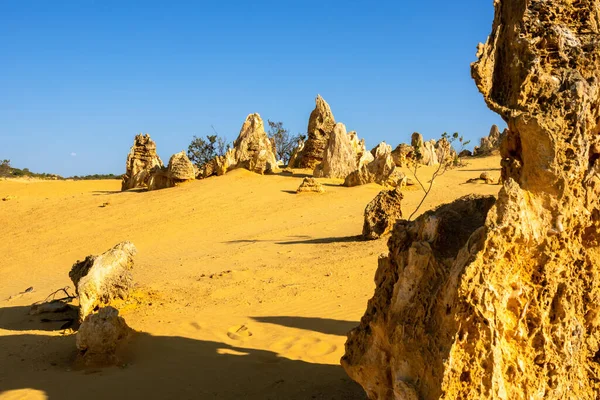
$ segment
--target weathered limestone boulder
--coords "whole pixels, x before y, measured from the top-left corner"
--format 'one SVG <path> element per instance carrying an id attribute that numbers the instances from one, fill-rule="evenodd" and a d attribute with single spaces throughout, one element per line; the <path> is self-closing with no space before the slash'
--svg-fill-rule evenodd
<path id="1" fill-rule="evenodd" d="M 486 156 L 499 153 L 499 148 L 503 135 L 504 137 L 507 133 L 506 129 L 502 135 L 500 132 L 498 126 L 492 125 L 489 135 L 486 137 L 481 138 L 480 146 L 474 146 L 474 156 Z"/>
<path id="2" fill-rule="evenodd" d="M 346 133 L 346 129 L 345 125 L 341 123 L 337 123 L 329 137 L 322 161 L 315 169 L 313 173 L 314 177 L 337 178 L 344 179 L 346 176 L 357 168 L 357 154 L 353 148 L 350 140 L 350 136 Z"/>
<path id="3" fill-rule="evenodd" d="M 96 256 L 91 255 L 73 265 L 69 275 L 74 285 L 79 298 L 80 310 L 79 314 L 81 322 L 97 308 L 108 305 L 115 299 L 127 299 L 133 286 L 133 279 L 131 273 L 133 266 L 133 258 L 137 251 L 133 243 L 125 241 L 118 244 L 111 249 L 100 255 Z"/>
<path id="4" fill-rule="evenodd" d="M 356 131 L 352 131 L 348 133 L 350 139 L 350 143 L 354 152 L 356 159 L 357 166 L 359 169 L 362 165 L 367 164 L 374 160 L 374 156 L 367 150 L 364 138 L 359 140 Z"/>
<path id="5" fill-rule="evenodd" d="M 439 164 L 435 147 L 436 142 L 433 140 L 425 142 L 421 134 L 416 132 L 411 136 L 411 145 L 414 150 L 414 157 L 417 162 L 424 165 L 431 166 Z"/>
<path id="6" fill-rule="evenodd" d="M 134 143 L 127 158 L 126 168 L 126 172 L 123 177 L 121 190 L 123 191 L 134 188 L 147 188 L 150 177 L 150 171 L 155 167 L 162 167 L 163 164 L 156 152 L 156 143 L 151 139 L 149 134 L 137 134 L 134 140 Z"/>
<path id="7" fill-rule="evenodd" d="M 79 352 L 78 356 L 85 366 L 97 366 L 95 367 L 117 365 L 119 362 L 118 351 L 132 331 L 128 326 L 123 318 L 119 316 L 118 310 L 112 307 L 108 306 L 99 309 L 98 312 L 87 316 L 79 328 L 76 337 L 76 346 Z"/>
<path id="8" fill-rule="evenodd" d="M 414 149 L 412 146 L 402 143 L 401 142 L 392 152 L 392 157 L 394 162 L 397 167 L 401 167 L 408 166 L 410 160 L 412 160 L 414 153 Z"/>
<path id="9" fill-rule="evenodd" d="M 439 163 L 450 164 L 457 158 L 457 154 L 455 150 L 451 144 L 446 138 L 442 138 L 436 142 L 435 146 L 436 158 Z"/>
<path id="10" fill-rule="evenodd" d="M 279 171 L 276 158 L 273 144 L 264 130 L 264 124 L 262 119 L 258 113 L 248 115 L 241 129 L 240 133 L 233 146 L 233 151 L 228 158 L 227 154 L 223 160 L 222 164 L 230 163 L 227 169 L 241 168 L 245 168 L 251 171 L 261 174 Z"/>
<path id="11" fill-rule="evenodd" d="M 157 190 L 176 186 L 181 183 L 193 180 L 196 178 L 196 170 L 193 164 L 189 159 L 184 151 L 174 154 L 170 159 L 167 168 L 156 167 L 150 171 L 150 178 L 148 186 L 148 190 Z"/>
<path id="12" fill-rule="evenodd" d="M 349 174 L 345 179 L 344 186 L 351 187 L 371 183 L 377 183 L 382 185 L 395 187 L 399 185 L 404 177 L 404 175 L 396 166 L 391 155 L 391 146 L 383 142 L 370 151 L 374 156 L 374 160 L 368 164 L 364 164 L 358 169 Z"/>
<path id="13" fill-rule="evenodd" d="M 301 155 L 304 149 L 305 144 L 305 140 L 299 139 L 296 146 L 293 151 L 288 162 L 288 168 L 297 168 L 300 160 Z"/>
<path id="14" fill-rule="evenodd" d="M 207 178 L 214 175 L 218 176 L 222 176 L 229 170 L 231 166 L 235 165 L 235 149 L 228 149 L 226 153 L 221 156 L 217 156 L 202 166 L 200 179 Z"/>
<path id="15" fill-rule="evenodd" d="M 422 135 L 420 133 L 416 132 L 414 132 L 411 136 L 411 146 L 414 148 L 422 148 L 424 144 L 424 140 Z"/>
<path id="16" fill-rule="evenodd" d="M 182 152 L 174 154 L 169 160 L 168 169 L 171 179 L 178 181 L 186 181 L 195 179 L 195 169 L 193 163 L 189 159 L 183 150 Z"/>
<path id="17" fill-rule="evenodd" d="M 425 142 L 423 147 L 421 150 L 421 158 L 418 160 L 423 164 L 428 166 L 432 166 L 440 164 L 440 160 L 438 160 L 438 154 L 436 148 L 436 142 L 432 138 L 432 140 Z"/>
<path id="18" fill-rule="evenodd" d="M 367 206 L 364 213 L 364 220 L 362 236 L 366 239 L 373 240 L 377 239 L 386 234 L 391 230 L 398 219 L 402 218 L 401 203 L 403 196 L 400 187 L 390 190 L 382 190 Z"/>
<path id="19" fill-rule="evenodd" d="M 464 198 L 425 214 L 413 222 L 397 222 L 389 242 L 389 255 L 381 259 L 375 279 L 377 287 L 358 328 L 350 332 L 342 364 L 351 377 L 363 385 L 370 399 L 597 399 L 600 393 L 600 285 L 600 138 L 598 124 L 600 117 L 600 48 L 597 44 L 599 0 L 572 2 L 528 0 L 497 1 L 493 30 L 486 44 L 479 47 L 478 60 L 472 66 L 472 75 L 488 106 L 502 116 L 509 128 L 506 145 L 501 146 L 503 184 L 494 206 L 491 198 Z"/>
<path id="20" fill-rule="evenodd" d="M 496 184 L 496 182 L 491 176 L 488 172 L 482 172 L 478 178 L 474 178 L 468 179 L 466 183 L 479 183 L 492 184 Z"/>
<path id="21" fill-rule="evenodd" d="M 458 154 L 459 158 L 472 157 L 472 155 L 473 155 L 471 151 L 467 149 L 464 149 Z"/>
<path id="22" fill-rule="evenodd" d="M 319 193 L 323 193 L 325 192 L 325 188 L 315 179 L 314 178 L 306 177 L 298 188 L 296 193 L 314 192 Z"/>
<path id="23" fill-rule="evenodd" d="M 316 99 L 316 106 L 310 115 L 307 129 L 308 137 L 305 143 L 304 148 L 299 157 L 297 163 L 298 167 L 314 169 L 322 160 L 329 137 L 333 130 L 336 123 L 334 117 L 328 104 L 319 94 Z"/>

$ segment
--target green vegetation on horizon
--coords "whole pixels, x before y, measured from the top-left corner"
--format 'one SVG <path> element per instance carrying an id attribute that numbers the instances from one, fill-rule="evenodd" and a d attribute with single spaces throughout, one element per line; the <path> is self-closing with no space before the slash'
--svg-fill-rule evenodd
<path id="1" fill-rule="evenodd" d="M 11 160 L 5 159 L 0 161 L 0 178 L 15 178 L 26 177 L 42 179 L 62 180 L 66 179 L 81 180 L 96 180 L 121 179 L 122 175 L 106 174 L 97 174 L 81 176 L 74 176 L 66 178 L 56 174 L 31 172 L 28 168 L 19 169 L 11 166 Z"/>

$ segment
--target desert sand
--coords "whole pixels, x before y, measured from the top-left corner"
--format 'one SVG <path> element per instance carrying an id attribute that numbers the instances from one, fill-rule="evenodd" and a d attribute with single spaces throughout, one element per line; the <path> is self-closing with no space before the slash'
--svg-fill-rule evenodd
<path id="1" fill-rule="evenodd" d="M 379 255 L 387 250 L 385 238 L 375 241 L 360 241 L 365 206 L 383 187 L 373 184 L 350 188 L 340 186 L 343 180 L 319 179 L 328 192 L 321 194 L 295 194 L 296 189 L 309 171 L 295 170 L 295 174 L 259 175 L 238 168 L 224 176 L 205 179 L 165 190 L 120 192 L 121 181 L 0 181 L 0 206 L 0 399 L 101 399 L 110 398 L 207 399 L 365 399 L 362 388 L 348 378 L 338 361 L 343 354 L 346 332 L 357 325 L 374 290 L 373 279 Z M 133 273 L 137 286 L 133 298 L 119 309 L 129 325 L 138 332 L 128 345 L 125 364 L 115 368 L 79 370 L 72 367 L 76 352 L 73 332 L 61 330 L 62 322 L 44 322 L 28 314 L 29 306 L 56 290 L 72 284 L 67 275 L 73 263 L 90 254 L 100 254 L 124 239 L 133 242 L 138 250 Z M 451 170 L 437 180 L 420 213 L 469 193 L 496 194 L 499 185 L 464 184 L 486 170 L 496 179 L 500 176 L 499 157 L 469 159 L 467 166 Z M 407 218 L 423 195 L 415 186 L 404 190 L 403 211 Z M 421 167 L 418 174 L 426 179 L 435 167 Z M 17 295 L 32 286 L 34 291 Z"/>

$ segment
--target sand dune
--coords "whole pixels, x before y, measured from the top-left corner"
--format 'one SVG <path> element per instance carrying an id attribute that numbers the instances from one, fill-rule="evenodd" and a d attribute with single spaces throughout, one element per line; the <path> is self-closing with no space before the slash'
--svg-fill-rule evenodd
<path id="1" fill-rule="evenodd" d="M 382 188 L 374 184 L 351 188 L 340 187 L 341 180 L 320 179 L 328 191 L 323 194 L 294 194 L 303 174 L 260 176 L 240 169 L 221 176 L 155 192 L 133 191 L 120 193 L 120 181 L 0 181 L 0 198 L 11 197 L 0 206 L 0 398 L 101 399 L 107 398 L 208 399 L 364 399 L 363 390 L 349 379 L 339 365 L 347 331 L 357 324 L 373 291 L 373 278 L 379 254 L 386 251 L 386 239 L 368 242 L 359 240 L 365 206 Z M 71 283 L 67 274 L 73 263 L 89 254 L 99 254 L 122 240 L 131 240 L 138 248 L 134 276 L 138 286 L 133 300 L 121 308 L 121 314 L 138 333 L 128 348 L 127 364 L 121 368 L 81 371 L 71 370 L 75 352 L 74 337 L 60 331 L 61 322 L 43 323 L 28 314 L 28 305 Z M 437 181 L 421 212 L 469 193 L 495 194 L 500 186 L 463 183 L 487 170 L 496 179 L 499 175 L 499 157 L 472 159 L 466 167 L 449 171 Z M 413 188 L 406 191 L 403 207 L 406 218 L 415 207 L 423 193 Z M 423 177 L 431 173 L 431 167 L 419 169 Z M 31 285 L 34 291 L 16 296 Z"/>

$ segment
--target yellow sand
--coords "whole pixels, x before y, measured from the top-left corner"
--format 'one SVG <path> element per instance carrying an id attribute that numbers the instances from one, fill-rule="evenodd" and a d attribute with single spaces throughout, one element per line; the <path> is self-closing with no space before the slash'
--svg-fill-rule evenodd
<path id="1" fill-rule="evenodd" d="M 0 181 L 0 213 L 0 399 L 132 399 L 363 399 L 363 391 L 347 377 L 338 362 L 344 351 L 345 333 L 357 324 L 374 289 L 373 279 L 378 256 L 386 251 L 387 238 L 369 242 L 359 241 L 365 206 L 382 188 L 374 184 L 352 188 L 340 187 L 340 180 L 319 180 L 327 186 L 324 194 L 294 194 L 302 179 L 299 171 L 294 175 L 260 176 L 241 169 L 219 176 L 160 191 L 119 193 L 119 181 Z M 122 307 L 121 314 L 130 326 L 140 332 L 129 346 L 126 366 L 97 370 L 71 370 L 75 352 L 75 337 L 60 330 L 61 323 L 44 323 L 28 314 L 28 305 L 71 283 L 67 275 L 73 263 L 90 254 L 100 254 L 122 240 L 131 240 L 138 248 L 133 276 L 138 285 L 133 302 Z M 437 181 L 421 212 L 469 193 L 496 194 L 500 186 L 463 183 L 488 169 L 494 178 L 499 178 L 498 157 L 470 160 L 467 167 L 449 171 Z M 415 188 L 406 189 L 403 210 L 406 218 L 415 207 L 423 193 Z M 6 300 L 33 285 L 34 291 Z M 419 173 L 425 180 L 432 168 L 421 168 Z"/>

